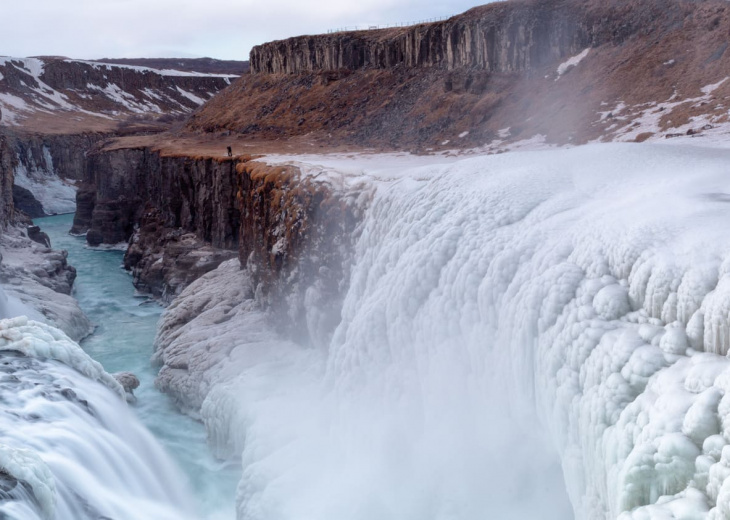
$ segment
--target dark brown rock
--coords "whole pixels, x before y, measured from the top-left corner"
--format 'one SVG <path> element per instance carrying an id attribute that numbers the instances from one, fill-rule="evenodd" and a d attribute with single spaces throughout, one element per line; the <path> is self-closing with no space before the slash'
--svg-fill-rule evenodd
<path id="1" fill-rule="evenodd" d="M 42 204 L 37 200 L 29 190 L 17 185 L 13 185 L 12 194 L 13 192 L 13 202 L 16 209 L 23 212 L 31 218 L 36 218 L 46 216 Z"/>
<path id="2" fill-rule="evenodd" d="M 15 157 L 4 134 L 0 133 L 0 232 L 12 222 L 14 215 L 13 193 Z"/>
<path id="3" fill-rule="evenodd" d="M 526 71 L 574 54 L 581 49 L 610 41 L 619 43 L 637 31 L 648 27 L 656 12 L 667 13 L 667 2 L 648 2 L 643 6 L 636 2 L 623 4 L 582 2 L 567 0 L 518 1 L 490 3 L 441 22 L 421 24 L 404 28 L 346 32 L 323 35 L 303 36 L 268 43 L 254 47 L 250 55 L 251 70 L 255 73 L 289 74 L 302 72 L 371 69 L 389 69 L 400 66 L 411 68 L 474 69 L 503 73 Z"/>
<path id="4" fill-rule="evenodd" d="M 168 303 L 191 283 L 204 274 L 216 268 L 224 261 L 236 257 L 236 251 L 228 249 L 219 249 L 200 239 L 195 233 L 178 228 L 173 228 L 165 226 L 165 219 L 162 211 L 149 204 L 141 218 L 138 229 L 132 238 L 124 259 L 125 268 L 132 271 L 134 284 L 137 289 L 148 293 Z"/>
<path id="5" fill-rule="evenodd" d="M 39 226 L 31 225 L 33 226 L 27 226 L 26 231 L 29 238 L 35 242 L 45 246 L 45 247 L 50 248 L 51 246 L 51 242 L 49 236 L 44 232 L 43 232 Z"/>

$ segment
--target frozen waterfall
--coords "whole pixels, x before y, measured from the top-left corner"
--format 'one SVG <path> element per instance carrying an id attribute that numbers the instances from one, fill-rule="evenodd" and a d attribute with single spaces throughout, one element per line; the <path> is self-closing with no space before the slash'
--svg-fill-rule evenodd
<path id="1" fill-rule="evenodd" d="M 178 472 L 152 436 L 142 426 L 126 406 L 121 385 L 58 329 L 22 317 L 0 320 L 0 438 L 0 517 L 16 520 L 97 520 L 103 518 L 119 520 L 183 520 L 190 517 L 189 493 L 179 479 Z"/>
<path id="2" fill-rule="evenodd" d="M 164 316 L 158 355 L 167 365 L 161 376 L 168 387 L 203 400 L 202 416 L 219 453 L 241 452 L 244 470 L 238 491 L 238 514 L 240 519 L 394 520 L 520 518 L 575 518 L 669 519 L 730 518 L 730 365 L 725 356 L 730 346 L 730 194 L 728 151 L 651 145 L 596 145 L 571 149 L 469 158 L 416 167 L 361 167 L 357 161 L 304 158 L 315 171 L 352 171 L 359 181 L 369 176 L 378 188 L 362 224 L 340 324 L 329 343 L 311 349 L 281 337 L 257 310 L 254 287 L 232 261 L 192 285 Z"/>

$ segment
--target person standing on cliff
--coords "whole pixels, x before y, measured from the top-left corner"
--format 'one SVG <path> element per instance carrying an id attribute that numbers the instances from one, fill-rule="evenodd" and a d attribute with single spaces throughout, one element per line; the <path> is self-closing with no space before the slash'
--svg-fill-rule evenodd
<path id="1" fill-rule="evenodd" d="M 231 146 L 227 146 L 227 153 L 228 157 L 232 157 L 232 148 Z"/>

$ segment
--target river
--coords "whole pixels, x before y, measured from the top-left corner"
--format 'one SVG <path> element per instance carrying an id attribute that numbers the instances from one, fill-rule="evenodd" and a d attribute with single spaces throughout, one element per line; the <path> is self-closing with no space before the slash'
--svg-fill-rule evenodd
<path id="1" fill-rule="evenodd" d="M 163 310 L 154 300 L 135 292 L 130 274 L 122 268 L 123 251 L 119 250 L 104 250 L 87 248 L 85 238 L 68 235 L 74 216 L 69 214 L 36 219 L 35 223 L 49 235 L 54 249 L 66 249 L 69 254 L 69 261 L 78 271 L 74 294 L 83 310 L 96 327 L 94 333 L 81 343 L 85 351 L 104 366 L 107 372 L 131 371 L 139 378 L 141 385 L 135 392 L 138 400 L 133 409 L 143 423 L 163 445 L 176 461 L 196 494 L 200 517 L 210 520 L 231 519 L 235 517 L 234 499 L 236 486 L 240 475 L 240 466 L 232 461 L 222 462 L 213 458 L 206 444 L 206 433 L 202 424 L 179 412 L 171 399 L 157 390 L 154 385 L 156 369 L 150 362 L 157 322 Z"/>

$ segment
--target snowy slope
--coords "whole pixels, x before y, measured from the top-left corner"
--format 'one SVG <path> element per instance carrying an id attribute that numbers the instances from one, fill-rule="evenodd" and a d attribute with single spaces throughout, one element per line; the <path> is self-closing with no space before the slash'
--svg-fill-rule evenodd
<path id="1" fill-rule="evenodd" d="M 17 126 L 35 114 L 73 113 L 80 115 L 114 118 L 122 114 L 146 114 L 185 113 L 198 106 L 227 86 L 237 76 L 166 70 L 161 70 L 129 65 L 115 65 L 84 61 L 53 58 L 22 58 L 0 57 L 0 106 L 3 124 Z"/>
<path id="2" fill-rule="evenodd" d="M 245 272 L 228 263 L 197 281 L 170 307 L 161 324 L 158 356 L 166 363 L 161 376 L 202 402 L 201 413 L 219 454 L 241 453 L 245 469 L 239 489 L 239 518 L 306 517 L 325 519 L 566 518 L 558 488 L 544 488 L 561 480 L 550 461 L 559 458 L 576 518 L 669 519 L 730 518 L 730 405 L 729 396 L 730 296 L 730 194 L 727 181 L 728 151 L 676 146 L 611 144 L 541 152 L 521 152 L 408 166 L 405 160 L 388 174 L 387 158 L 311 160 L 311 172 L 327 171 L 335 180 L 337 167 L 359 181 L 369 178 L 378 188 L 364 221 L 340 323 L 331 342 L 310 348 L 278 335 L 279 325 L 267 321 Z"/>

